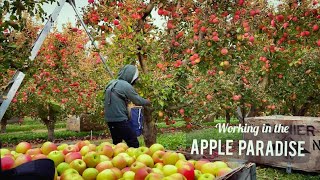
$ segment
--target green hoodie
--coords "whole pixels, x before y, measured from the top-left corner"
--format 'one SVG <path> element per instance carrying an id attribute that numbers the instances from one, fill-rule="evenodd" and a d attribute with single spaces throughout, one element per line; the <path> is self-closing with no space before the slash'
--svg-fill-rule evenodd
<path id="1" fill-rule="evenodd" d="M 105 91 L 104 110 L 104 117 L 107 122 L 118 122 L 128 120 L 128 114 L 127 105 L 129 101 L 133 102 L 134 104 L 139 106 L 148 105 L 149 101 L 139 96 L 132 86 L 133 82 L 138 78 L 138 69 L 133 65 L 125 65 L 120 71 L 118 75 L 118 79 L 112 80 L 107 86 Z"/>

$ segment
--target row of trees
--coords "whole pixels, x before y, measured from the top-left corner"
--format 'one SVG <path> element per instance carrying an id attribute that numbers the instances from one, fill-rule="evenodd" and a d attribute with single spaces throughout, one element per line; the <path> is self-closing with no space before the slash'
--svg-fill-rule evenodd
<path id="1" fill-rule="evenodd" d="M 246 116 L 256 116 L 273 114 L 311 116 L 319 116 L 320 107 L 319 88 L 320 83 L 319 68 L 320 47 L 319 32 L 319 4 L 315 0 L 295 1 L 282 1 L 282 5 L 275 7 L 266 1 L 232 0 L 219 1 L 209 0 L 160 1 L 152 0 L 147 3 L 137 0 L 120 1 L 104 0 L 90 1 L 90 5 L 84 9 L 84 19 L 87 25 L 96 30 L 95 39 L 99 41 L 101 52 L 108 57 L 108 63 L 115 75 L 121 66 L 128 63 L 137 64 L 143 73 L 138 89 L 140 94 L 151 99 L 156 110 L 151 119 L 151 110 L 145 109 L 146 121 L 150 131 L 146 131 L 151 143 L 155 140 L 155 120 L 164 120 L 167 124 L 174 123 L 174 118 L 183 118 L 188 128 L 204 119 L 223 114 L 228 120 L 238 110 L 237 116 L 243 121 Z M 54 107 L 65 107 L 62 112 L 79 114 L 85 112 L 100 114 L 102 108 L 103 88 L 110 78 L 104 71 L 96 54 L 84 49 L 87 42 L 85 34 L 78 29 L 68 26 L 61 32 L 55 32 L 50 36 L 30 70 L 30 78 L 17 97 L 17 107 L 20 103 L 30 103 L 30 107 L 38 107 L 45 112 L 33 111 L 34 116 L 43 117 L 43 122 L 54 122 L 54 116 L 47 116 Z M 151 14 L 155 10 L 166 22 L 163 29 L 156 26 Z M 25 113 L 30 111 L 20 109 Z"/>

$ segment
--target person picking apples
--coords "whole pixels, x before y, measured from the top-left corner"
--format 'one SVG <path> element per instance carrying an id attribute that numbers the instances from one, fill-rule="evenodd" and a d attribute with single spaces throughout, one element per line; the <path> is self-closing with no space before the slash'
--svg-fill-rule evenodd
<path id="1" fill-rule="evenodd" d="M 139 147 L 139 143 L 135 131 L 130 127 L 129 120 L 129 114 L 127 106 L 130 101 L 139 106 L 145 106 L 150 105 L 150 101 L 139 96 L 137 92 L 134 90 L 133 86 L 136 82 L 138 78 L 139 74 L 138 68 L 133 65 L 126 65 L 118 72 L 118 78 L 113 80 L 109 82 L 105 90 L 104 111 L 104 117 L 108 125 L 112 138 L 114 144 L 118 144 L 124 140 L 129 147 L 133 147 L 135 148 Z"/>

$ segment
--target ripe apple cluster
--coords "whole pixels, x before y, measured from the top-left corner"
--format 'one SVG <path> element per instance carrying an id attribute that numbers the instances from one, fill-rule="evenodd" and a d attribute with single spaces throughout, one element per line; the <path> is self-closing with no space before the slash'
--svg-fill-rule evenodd
<path id="1" fill-rule="evenodd" d="M 109 142 L 103 142 L 97 145 L 87 140 L 80 141 L 75 144 L 69 144 L 63 143 L 58 145 L 52 142 L 45 142 L 39 147 L 32 147 L 30 143 L 26 142 L 22 142 L 17 145 L 14 150 L 4 149 L 0 149 L 1 157 L 1 169 L 7 170 L 18 166 L 22 164 L 37 159 L 48 158 L 54 161 L 56 169 L 55 180 L 144 180 L 192 180 L 196 179 L 201 180 L 214 179 L 217 177 L 222 176 L 232 171 L 225 162 L 221 161 L 212 162 L 206 159 L 202 159 L 197 161 L 190 159 L 188 161 L 183 153 L 166 150 L 162 144 L 154 144 L 149 147 L 143 147 L 135 148 L 129 147 L 124 143 L 120 143 L 115 145 Z"/>

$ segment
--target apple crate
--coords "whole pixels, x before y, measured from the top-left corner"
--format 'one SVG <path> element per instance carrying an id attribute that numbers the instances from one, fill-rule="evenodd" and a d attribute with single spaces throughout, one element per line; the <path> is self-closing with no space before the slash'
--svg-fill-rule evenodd
<path id="1" fill-rule="evenodd" d="M 82 132 L 93 131 L 106 130 L 107 128 L 106 124 L 95 120 L 88 114 L 82 114 L 79 116 L 69 116 L 67 120 L 67 122 L 66 129 L 71 131 Z"/>
<path id="2" fill-rule="evenodd" d="M 222 161 L 226 162 L 231 169 L 232 169 L 232 171 L 225 175 L 220 177 L 218 177 L 214 180 L 256 180 L 256 164 L 251 162 L 246 161 L 248 160 L 229 158 L 224 158 L 222 159 L 217 158 L 213 159 L 207 159 L 212 162 L 217 161 Z M 179 153 L 181 153 L 185 155 L 186 159 L 192 159 L 196 160 L 205 159 L 205 157 L 200 155 L 193 155 L 189 153 L 179 151 Z"/>
<path id="3" fill-rule="evenodd" d="M 263 148 L 266 149 L 269 142 L 273 144 L 268 146 L 273 149 L 274 155 L 267 155 L 261 156 L 257 154 L 247 154 L 246 159 L 257 164 L 269 165 L 276 167 L 285 168 L 289 174 L 293 170 L 300 170 L 308 172 L 320 172 L 320 124 L 320 117 L 291 116 L 274 115 L 274 116 L 253 117 L 245 118 L 245 124 L 252 126 L 259 126 L 261 130 L 262 126 L 269 126 L 271 129 L 271 133 L 262 133 L 260 129 L 259 133 L 256 137 L 253 133 L 244 133 L 244 140 L 248 143 L 250 139 L 255 148 L 257 141 L 263 142 Z M 287 151 L 279 146 L 280 143 L 290 143 L 288 142 L 296 143 L 295 145 L 291 144 L 293 148 L 287 148 Z M 278 130 L 281 123 L 282 128 L 288 127 L 288 133 L 279 133 Z M 294 156 L 293 154 L 289 155 L 289 152 L 295 152 L 302 152 Z M 282 155 L 275 156 L 275 152 L 282 153 L 284 154 Z M 303 144 L 298 144 L 299 141 Z M 304 156 L 300 155 L 304 154 Z"/>

